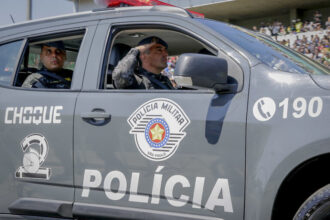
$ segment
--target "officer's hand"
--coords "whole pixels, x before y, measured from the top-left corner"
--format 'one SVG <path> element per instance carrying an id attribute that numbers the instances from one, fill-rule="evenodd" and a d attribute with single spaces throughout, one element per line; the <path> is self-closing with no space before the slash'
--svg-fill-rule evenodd
<path id="1" fill-rule="evenodd" d="M 152 42 L 152 43 L 139 46 L 135 47 L 135 48 L 139 50 L 141 54 L 148 50 L 153 46 L 156 45 L 156 42 Z"/>

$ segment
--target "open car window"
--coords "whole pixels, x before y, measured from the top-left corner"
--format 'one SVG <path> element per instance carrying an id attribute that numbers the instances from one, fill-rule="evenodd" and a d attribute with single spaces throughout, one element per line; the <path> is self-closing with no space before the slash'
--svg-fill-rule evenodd
<path id="1" fill-rule="evenodd" d="M 53 72 L 68 81 L 68 87 L 69 89 L 73 78 L 73 74 L 75 67 L 77 58 L 81 44 L 84 34 L 84 30 L 79 32 L 58 34 L 51 36 L 45 36 L 29 39 L 22 58 L 20 65 L 19 70 L 16 75 L 14 82 L 14 86 L 18 87 L 22 87 L 23 84 L 31 74 L 43 74 L 43 72 Z M 65 53 L 63 66 L 57 72 L 49 70 L 43 63 L 41 57 L 42 49 L 44 45 L 56 45 L 57 42 L 61 42 L 63 53 Z M 52 87 L 45 87 L 48 88 L 54 88 Z M 57 79 L 61 81 L 61 78 Z"/>
<path id="2" fill-rule="evenodd" d="M 120 60 L 129 52 L 131 48 L 136 47 L 140 41 L 148 37 L 152 36 L 156 36 L 164 40 L 168 45 L 168 59 L 167 66 L 162 72 L 162 74 L 167 76 L 170 79 L 175 79 L 173 78 L 176 61 L 181 54 L 188 53 L 198 53 L 212 55 L 217 56 L 217 51 L 199 40 L 192 37 L 187 34 L 182 33 L 177 31 L 166 29 L 141 28 L 135 29 L 137 28 L 133 29 L 120 30 L 116 32 L 116 33 L 109 42 L 108 51 L 106 58 L 105 64 L 103 69 L 106 73 L 104 74 L 105 78 L 101 87 L 105 89 L 115 89 L 112 80 L 112 73 L 115 68 Z"/>

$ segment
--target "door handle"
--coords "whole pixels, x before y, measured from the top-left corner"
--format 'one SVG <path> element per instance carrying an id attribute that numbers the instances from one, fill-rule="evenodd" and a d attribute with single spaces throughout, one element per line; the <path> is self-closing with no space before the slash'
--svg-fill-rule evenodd
<path id="1" fill-rule="evenodd" d="M 106 110 L 100 109 L 94 109 L 90 112 L 85 113 L 81 113 L 81 116 L 84 121 L 90 124 L 97 126 L 101 126 L 106 124 L 110 122 L 111 118 L 111 114 L 110 114 L 104 111 Z"/>
<path id="2" fill-rule="evenodd" d="M 102 112 L 91 112 L 87 113 L 82 113 L 81 116 L 82 118 L 87 119 L 107 119 L 111 117 L 112 116 L 108 113 Z"/>

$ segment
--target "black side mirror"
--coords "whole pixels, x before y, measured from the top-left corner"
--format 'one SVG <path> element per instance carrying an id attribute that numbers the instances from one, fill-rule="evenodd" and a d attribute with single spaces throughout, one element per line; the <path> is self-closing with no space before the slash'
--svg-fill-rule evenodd
<path id="1" fill-rule="evenodd" d="M 226 60 L 213 56 L 209 55 L 197 54 L 182 54 L 177 61 L 174 73 L 175 81 L 180 85 L 184 87 L 196 88 L 200 87 L 213 89 L 217 92 L 228 90 L 228 64 Z"/>

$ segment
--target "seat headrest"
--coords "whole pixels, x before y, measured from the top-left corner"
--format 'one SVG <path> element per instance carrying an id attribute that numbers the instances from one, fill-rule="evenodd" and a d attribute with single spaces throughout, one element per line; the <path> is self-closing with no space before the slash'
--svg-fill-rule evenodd
<path id="1" fill-rule="evenodd" d="M 114 45 L 113 46 L 111 52 L 110 58 L 109 61 L 109 68 L 113 69 L 124 56 L 128 53 L 131 48 L 130 46 L 124 44 L 118 43 Z"/>

